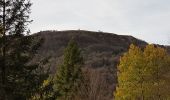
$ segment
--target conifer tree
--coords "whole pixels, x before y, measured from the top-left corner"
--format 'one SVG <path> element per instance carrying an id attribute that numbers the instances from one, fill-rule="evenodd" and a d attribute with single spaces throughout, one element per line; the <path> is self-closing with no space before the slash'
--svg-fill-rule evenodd
<path id="1" fill-rule="evenodd" d="M 59 67 L 55 77 L 54 84 L 54 89 L 58 95 L 58 96 L 57 100 L 74 100 L 74 95 L 76 95 L 76 92 L 78 88 L 81 83 L 82 77 L 82 73 L 81 68 L 83 63 L 83 59 L 81 55 L 80 48 L 79 50 L 78 46 L 74 40 L 71 40 L 68 45 L 66 49 L 65 50 L 64 55 L 64 59 L 63 64 Z"/>
<path id="2" fill-rule="evenodd" d="M 48 76 L 49 75 L 45 74 L 41 71 L 40 70 L 42 66 L 38 65 L 42 62 L 35 64 L 31 64 L 29 63 L 35 55 L 36 51 L 40 45 L 40 41 L 33 41 L 35 40 L 33 37 L 29 36 L 25 36 L 28 31 L 27 26 L 31 21 L 29 20 L 29 16 L 31 4 L 29 0 L 0 0 L 0 24 L 2 27 L 0 41 L 1 52 L 0 55 L 0 77 L 1 75 L 0 82 L 0 99 L 3 100 L 22 100 L 29 99 L 34 93 L 38 91 L 39 87 L 42 83 L 44 79 L 44 78 Z"/>

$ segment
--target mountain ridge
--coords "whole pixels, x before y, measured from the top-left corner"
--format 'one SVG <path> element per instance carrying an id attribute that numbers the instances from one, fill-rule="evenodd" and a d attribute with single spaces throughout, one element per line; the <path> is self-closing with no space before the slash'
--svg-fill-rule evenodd
<path id="1" fill-rule="evenodd" d="M 102 89 L 102 93 L 97 94 L 100 95 L 104 95 L 102 99 L 100 100 L 112 100 L 113 98 L 113 92 L 115 89 L 117 81 L 117 66 L 119 62 L 119 58 L 129 49 L 130 44 L 134 44 L 142 48 L 144 48 L 148 43 L 144 41 L 128 35 L 118 35 L 113 33 L 97 32 L 82 30 L 68 30 L 66 31 L 41 31 L 32 35 L 32 36 L 43 39 L 43 41 L 39 49 L 38 49 L 36 57 L 34 59 L 35 62 L 45 58 L 49 58 L 49 63 L 51 68 L 51 72 L 53 75 L 56 71 L 59 65 L 62 63 L 63 59 L 64 50 L 68 43 L 73 37 L 76 42 L 77 42 L 82 52 L 82 54 L 84 58 L 84 64 L 83 69 L 86 70 L 90 71 L 92 74 L 92 77 L 97 78 L 95 77 L 100 77 L 96 85 L 102 84 L 103 88 Z M 158 45 L 165 48 L 165 46 Z M 96 75 L 95 75 L 92 73 L 96 73 Z M 168 51 L 168 46 L 167 49 Z M 103 82 L 105 83 L 100 83 Z"/>

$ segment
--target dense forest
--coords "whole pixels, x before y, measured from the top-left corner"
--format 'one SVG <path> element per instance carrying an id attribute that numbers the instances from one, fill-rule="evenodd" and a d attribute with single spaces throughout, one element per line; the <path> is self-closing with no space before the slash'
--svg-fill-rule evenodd
<path id="1" fill-rule="evenodd" d="M 144 41 L 128 35 L 117 35 L 113 33 L 96 32 L 81 30 L 55 31 L 41 31 L 37 33 L 31 34 L 30 33 L 28 26 L 32 21 L 29 17 L 32 3 L 28 0 L 0 0 L 0 34 L 1 32 L 0 41 L 0 100 L 170 100 L 170 94 L 170 47 L 168 46 L 153 44 L 149 44 Z"/>

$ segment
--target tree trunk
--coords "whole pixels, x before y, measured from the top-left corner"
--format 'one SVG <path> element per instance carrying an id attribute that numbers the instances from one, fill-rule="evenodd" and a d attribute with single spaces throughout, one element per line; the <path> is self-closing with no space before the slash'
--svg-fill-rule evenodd
<path id="1" fill-rule="evenodd" d="M 1 71 L 2 77 L 2 86 L 4 95 L 3 93 L 2 97 L 3 95 L 3 100 L 6 100 L 6 94 L 5 90 L 6 80 L 6 62 L 5 64 L 6 60 L 6 27 L 5 22 L 6 24 L 5 19 L 6 15 L 5 17 L 6 12 L 5 14 L 6 10 L 6 0 L 3 0 L 3 21 L 2 25 L 3 23 L 2 28 L 3 26 L 2 31 L 3 34 L 2 39 L 2 65 L 1 69 L 2 73 Z"/>

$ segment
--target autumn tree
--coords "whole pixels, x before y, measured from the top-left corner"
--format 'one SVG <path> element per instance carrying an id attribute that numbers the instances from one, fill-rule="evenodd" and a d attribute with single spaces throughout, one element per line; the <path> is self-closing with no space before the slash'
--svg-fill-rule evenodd
<path id="1" fill-rule="evenodd" d="M 137 100 L 135 99 L 143 100 L 147 99 L 152 100 L 158 100 L 167 99 L 169 94 L 169 91 L 167 90 L 169 87 L 169 77 L 167 73 L 169 73 L 169 69 L 170 65 L 169 57 L 165 49 L 158 47 L 153 46 L 155 45 L 147 45 L 143 52 L 139 47 L 132 45 L 131 44 L 129 51 L 126 53 L 125 53 L 123 57 L 121 57 L 120 63 L 118 67 L 118 84 L 116 88 L 116 92 L 114 94 L 116 100 Z"/>
<path id="2" fill-rule="evenodd" d="M 146 69 L 147 71 L 148 69 L 148 73 L 144 73 L 147 75 L 147 82 L 150 83 L 146 91 L 146 97 L 151 98 L 153 98 L 155 100 L 164 100 L 168 98 L 170 94 L 169 87 L 170 76 L 168 76 L 170 72 L 170 57 L 165 49 L 161 48 L 162 47 L 157 47 L 153 45 L 148 45 L 145 49 L 143 53 L 143 58 L 145 59 Z"/>
<path id="3" fill-rule="evenodd" d="M 120 63 L 118 67 L 118 87 L 116 88 L 115 99 L 118 100 L 128 100 L 132 99 L 132 100 L 134 99 L 135 100 L 136 97 L 140 97 L 138 96 L 143 94 L 138 92 L 142 92 L 143 87 L 142 84 L 143 86 L 141 79 L 142 81 L 142 72 L 141 71 L 142 67 L 141 63 L 142 55 L 142 51 L 137 47 L 133 45 L 131 45 L 129 51 L 121 58 Z"/>
<path id="4" fill-rule="evenodd" d="M 65 50 L 64 55 L 64 59 L 63 63 L 58 69 L 56 75 L 54 79 L 54 89 L 57 95 L 57 100 L 74 100 L 74 96 L 76 95 L 77 90 L 81 83 L 82 77 L 82 73 L 81 69 L 83 62 L 83 58 L 82 58 L 80 49 L 78 47 L 77 43 L 72 39 L 68 44 L 67 48 Z"/>

